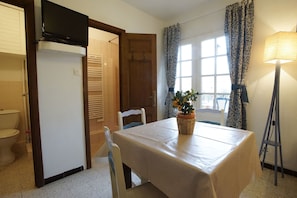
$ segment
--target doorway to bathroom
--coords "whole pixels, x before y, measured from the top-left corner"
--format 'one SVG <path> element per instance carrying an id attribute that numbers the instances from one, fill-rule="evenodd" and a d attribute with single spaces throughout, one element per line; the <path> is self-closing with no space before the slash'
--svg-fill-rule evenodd
<path id="1" fill-rule="evenodd" d="M 100 60 L 101 55 L 96 55 L 98 60 L 84 60 L 84 90 L 89 90 L 89 85 L 94 85 L 101 86 L 99 82 L 90 82 L 88 68 L 94 62 L 99 62 L 98 67 L 101 65 L 107 71 L 107 75 L 103 76 L 102 86 L 103 94 L 103 106 L 102 110 L 104 120 L 100 120 L 100 116 L 93 119 L 89 119 L 85 120 L 86 134 L 86 147 L 87 167 L 91 168 L 91 158 L 94 157 L 94 149 L 98 148 L 92 148 L 92 141 L 104 143 L 103 126 L 106 125 L 113 131 L 118 130 L 117 117 L 117 111 L 136 108 L 145 108 L 146 112 L 147 122 L 151 122 L 157 120 L 156 89 L 157 85 L 156 70 L 156 34 L 150 34 L 126 33 L 125 30 L 115 27 L 90 19 L 89 20 L 89 27 L 95 30 L 107 35 L 103 45 L 108 49 L 112 49 L 111 54 L 115 53 L 117 57 L 112 57 L 108 59 L 109 61 Z M 85 108 L 85 117 L 91 118 L 92 116 L 100 115 L 100 113 L 92 113 L 93 108 L 90 99 L 90 93 L 84 94 Z M 100 140 L 92 139 L 92 124 L 97 124 L 99 131 L 97 137 L 102 139 Z M 90 38 L 87 52 L 87 59 L 92 58 L 88 56 L 94 52 L 89 47 L 92 46 L 92 38 Z M 96 154 L 102 155 L 101 149 L 95 153 Z M 96 87 L 99 91 L 101 87 Z M 104 99 L 106 92 L 108 94 Z M 93 67 L 90 71 L 94 71 Z M 104 76 L 106 80 L 104 83 Z"/>
<path id="2" fill-rule="evenodd" d="M 117 130 L 117 112 L 120 108 L 119 99 L 119 35 L 90 27 L 89 28 L 89 41 L 87 59 L 88 90 L 89 128 L 90 138 L 91 154 L 92 158 L 100 154 L 98 151 L 104 142 L 103 126 L 110 126 L 112 130 Z"/>
<path id="3" fill-rule="evenodd" d="M 11 110 L 15 110 L 19 111 L 19 123 L 17 129 L 21 132 L 18 136 L 17 141 L 13 146 L 12 149 L 15 155 L 15 161 L 7 165 L 0 167 L 0 186 L 6 186 L 6 188 L 0 188 L 0 196 L 14 192 L 27 185 L 30 186 L 35 186 L 34 179 L 34 173 L 32 152 L 31 139 L 30 112 L 29 109 L 28 90 L 27 61 L 25 25 L 25 16 L 23 8 L 0 2 L 1 31 L 0 32 L 0 91 L 1 95 L 0 100 L 0 109 Z M 20 186 L 20 181 L 28 181 L 21 185 Z"/>

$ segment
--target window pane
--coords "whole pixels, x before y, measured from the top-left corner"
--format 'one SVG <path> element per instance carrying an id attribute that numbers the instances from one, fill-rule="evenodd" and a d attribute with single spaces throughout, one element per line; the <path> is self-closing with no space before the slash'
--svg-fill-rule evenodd
<path id="1" fill-rule="evenodd" d="M 217 62 L 217 74 L 229 74 L 229 67 L 228 63 L 227 56 L 220 56 L 216 58 Z"/>
<path id="2" fill-rule="evenodd" d="M 180 60 L 181 48 L 182 47 L 179 47 L 178 50 L 177 62 L 181 61 Z"/>
<path id="3" fill-rule="evenodd" d="M 177 63 L 176 72 L 176 77 L 180 77 L 181 73 L 180 72 L 180 63 Z"/>
<path id="4" fill-rule="evenodd" d="M 231 82 L 230 77 L 229 75 L 226 75 L 222 76 L 217 76 L 217 93 L 230 93 L 231 89 Z"/>
<path id="5" fill-rule="evenodd" d="M 215 41 L 214 39 L 210 39 L 208 40 L 202 41 L 201 46 L 201 57 L 205 57 L 214 56 L 215 54 Z"/>
<path id="6" fill-rule="evenodd" d="M 181 91 L 180 82 L 180 78 L 176 78 L 175 83 L 175 91 L 174 89 L 175 93 L 177 91 Z"/>
<path id="7" fill-rule="evenodd" d="M 213 75 L 215 71 L 215 64 L 214 60 L 216 59 L 213 58 L 204 58 L 206 59 L 202 59 L 201 64 L 201 75 Z"/>
<path id="8" fill-rule="evenodd" d="M 186 90 L 184 91 L 191 89 L 192 85 L 192 44 L 186 44 L 188 45 L 183 45 L 179 47 L 179 52 L 178 50 L 179 55 L 177 64 L 176 73 L 175 87 L 175 91 L 179 91 Z"/>
<path id="9" fill-rule="evenodd" d="M 190 43 L 189 45 L 185 45 L 181 46 L 181 60 L 191 60 L 192 58 L 192 46 Z"/>
<path id="10" fill-rule="evenodd" d="M 200 81 L 201 85 L 200 91 L 202 94 L 200 98 L 200 108 L 217 108 L 216 101 L 217 97 L 229 97 L 231 89 L 231 82 L 229 74 L 229 68 L 227 55 L 226 42 L 225 36 L 220 36 L 215 38 L 202 41 L 201 44 L 201 57 L 200 61 L 201 71 Z M 227 111 L 229 109 L 224 109 Z"/>
<path id="11" fill-rule="evenodd" d="M 205 77 L 201 77 L 201 92 L 204 93 L 214 93 L 214 76 L 209 76 Z"/>
<path id="12" fill-rule="evenodd" d="M 201 106 L 199 107 L 204 108 L 208 108 L 212 109 L 213 107 L 214 95 L 207 94 L 203 94 L 201 95 L 199 100 L 202 102 L 200 102 Z"/>
<path id="13" fill-rule="evenodd" d="M 186 62 L 181 62 L 181 76 L 192 76 L 192 61 L 184 61 Z"/>
<path id="14" fill-rule="evenodd" d="M 217 40 L 216 48 L 217 52 L 217 55 L 222 55 L 227 54 L 226 49 L 226 43 L 225 36 L 221 36 L 223 37 L 218 37 Z"/>
<path id="15" fill-rule="evenodd" d="M 182 87 L 181 88 L 183 92 L 189 90 L 193 89 L 192 88 L 192 78 L 190 77 L 188 78 L 181 78 L 181 85 Z"/>

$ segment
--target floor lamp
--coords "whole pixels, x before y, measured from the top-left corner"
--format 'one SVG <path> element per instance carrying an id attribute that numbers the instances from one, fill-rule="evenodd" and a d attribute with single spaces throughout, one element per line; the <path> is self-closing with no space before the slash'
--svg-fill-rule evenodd
<path id="1" fill-rule="evenodd" d="M 274 146 L 274 184 L 277 185 L 278 158 L 278 150 L 279 152 L 282 177 L 284 176 L 283 169 L 282 149 L 281 140 L 280 126 L 279 111 L 279 90 L 280 70 L 281 64 L 282 64 L 294 61 L 297 59 L 297 33 L 293 32 L 278 32 L 268 37 L 265 42 L 264 62 L 269 63 L 273 63 L 276 65 L 275 70 L 275 74 L 274 85 L 271 103 L 264 133 L 259 153 L 260 159 L 262 158 L 261 164 L 263 169 L 268 146 Z"/>

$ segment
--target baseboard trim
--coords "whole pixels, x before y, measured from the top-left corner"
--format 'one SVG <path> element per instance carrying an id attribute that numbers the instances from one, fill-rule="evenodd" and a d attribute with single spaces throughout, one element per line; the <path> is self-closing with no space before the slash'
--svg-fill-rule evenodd
<path id="1" fill-rule="evenodd" d="M 290 169 L 283 168 L 285 174 L 297 177 L 297 171 L 289 170 Z M 264 163 L 264 167 L 270 169 L 274 170 L 274 165 L 268 164 L 269 163 Z M 278 166 L 277 168 L 278 172 L 281 172 L 281 167 Z"/>
<path id="2" fill-rule="evenodd" d="M 45 179 L 45 184 L 48 184 L 55 181 L 63 178 L 76 173 L 81 171 L 84 170 L 83 166 L 79 166 L 81 167 L 75 168 L 73 169 L 57 175 L 50 177 Z"/>

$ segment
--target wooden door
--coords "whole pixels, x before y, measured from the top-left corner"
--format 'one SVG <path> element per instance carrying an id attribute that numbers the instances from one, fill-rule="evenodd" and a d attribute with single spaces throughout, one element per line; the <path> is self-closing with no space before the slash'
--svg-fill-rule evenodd
<path id="1" fill-rule="evenodd" d="M 120 97 L 121 111 L 143 107 L 146 111 L 146 116 L 147 122 L 157 121 L 156 89 L 156 44 L 156 35 L 152 34 L 130 34 L 125 33 L 122 37 L 121 46 L 121 59 L 122 64 L 120 68 Z"/>

